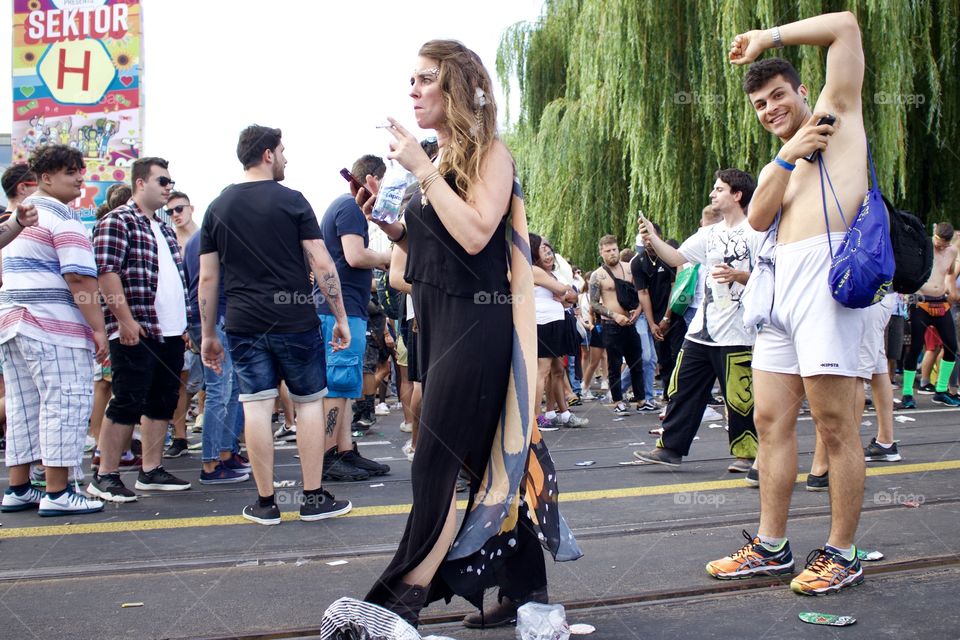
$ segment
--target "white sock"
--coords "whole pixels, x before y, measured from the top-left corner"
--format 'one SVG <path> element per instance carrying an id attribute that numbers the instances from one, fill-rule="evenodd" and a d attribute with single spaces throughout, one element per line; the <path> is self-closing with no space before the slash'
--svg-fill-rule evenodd
<path id="1" fill-rule="evenodd" d="M 560 418 L 562 423 L 566 423 L 570 420 L 571 414 L 572 413 L 568 409 L 561 414 L 560 413 Z"/>
<path id="2" fill-rule="evenodd" d="M 558 414 L 554 411 L 549 411 L 544 414 L 547 419 L 552 420 L 556 418 Z"/>
<path id="3" fill-rule="evenodd" d="M 881 443 L 879 440 L 875 441 L 875 444 L 882 448 L 887 449 L 891 448 L 893 445 L 893 443 L 885 444 L 887 443 Z"/>
<path id="4" fill-rule="evenodd" d="M 786 537 L 771 537 L 758 534 L 758 537 L 761 543 L 770 551 L 777 551 L 781 549 L 787 539 Z"/>
<path id="5" fill-rule="evenodd" d="M 850 561 L 855 558 L 855 549 L 853 546 L 846 548 L 841 548 L 835 547 L 831 545 L 824 545 L 828 548 L 834 551 L 846 559 L 844 560 Z"/>

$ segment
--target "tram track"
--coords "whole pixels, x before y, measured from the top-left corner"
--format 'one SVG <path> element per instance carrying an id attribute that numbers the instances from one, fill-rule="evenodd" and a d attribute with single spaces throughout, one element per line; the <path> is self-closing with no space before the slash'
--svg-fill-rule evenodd
<path id="1" fill-rule="evenodd" d="M 775 587 L 786 587 L 785 578 L 771 577 L 761 577 L 748 580 L 716 581 L 709 584 L 680 588 L 672 588 L 593 598 L 562 601 L 565 611 L 584 611 L 634 605 L 651 605 L 672 602 L 689 602 L 704 598 L 721 597 L 760 591 Z M 866 577 L 889 576 L 927 570 L 948 570 L 960 565 L 960 554 L 951 554 L 878 564 L 863 565 Z M 198 636 L 193 640 L 281 640 L 295 638 L 319 638 L 320 628 L 316 626 L 240 634 Z M 421 626 L 441 625 L 460 622 L 463 616 L 462 610 L 438 615 L 424 615 L 421 619 Z M 175 640 L 186 640 L 181 636 Z"/>
<path id="2" fill-rule="evenodd" d="M 104 578 L 136 574 L 219 570 L 240 567 L 275 567 L 303 562 L 323 562 L 342 559 L 369 559 L 381 556 L 387 559 L 396 549 L 395 543 L 321 549 L 304 548 L 288 551 L 192 556 L 102 564 L 42 567 L 28 570 L 0 570 L 0 584 L 54 581 L 69 579 Z M 684 518 L 653 523 L 615 523 L 590 527 L 576 527 L 573 531 L 578 540 L 612 540 L 640 535 L 708 532 L 712 529 L 735 527 L 747 528 L 756 524 L 756 510 L 713 516 L 709 519 Z M 830 506 L 793 508 L 790 514 L 791 521 L 830 517 Z M 926 509 L 960 503 L 960 497 L 929 498 L 923 503 Z M 903 509 L 902 505 L 895 504 L 871 505 L 865 504 L 862 513 L 867 514 Z"/>

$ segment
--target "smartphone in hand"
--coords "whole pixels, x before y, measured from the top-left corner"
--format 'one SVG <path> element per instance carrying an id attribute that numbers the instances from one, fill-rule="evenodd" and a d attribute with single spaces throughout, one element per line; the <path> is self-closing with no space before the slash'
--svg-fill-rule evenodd
<path id="1" fill-rule="evenodd" d="M 823 124 L 832 125 L 836 122 L 836 116 L 829 114 L 819 119 L 816 126 L 825 125 Z M 814 162 L 819 154 L 819 150 L 814 150 L 808 155 L 803 157 L 803 159 L 809 162 Z"/>
<path id="2" fill-rule="evenodd" d="M 368 193 L 370 193 L 369 189 L 358 179 L 352 173 L 348 168 L 344 168 L 340 170 L 340 175 L 348 182 L 355 187 L 358 191 L 361 189 L 366 189 Z"/>

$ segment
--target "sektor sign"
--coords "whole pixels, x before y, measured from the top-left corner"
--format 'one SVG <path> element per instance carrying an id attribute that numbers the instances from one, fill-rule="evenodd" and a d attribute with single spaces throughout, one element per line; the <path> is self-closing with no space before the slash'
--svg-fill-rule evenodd
<path id="1" fill-rule="evenodd" d="M 25 162 L 34 148 L 46 143 L 61 143 L 75 147 L 83 153 L 87 170 L 86 191 L 74 205 L 84 210 L 84 218 L 91 218 L 110 183 L 129 180 L 129 166 L 140 155 L 142 111 L 141 76 L 142 60 L 141 37 L 141 8 L 139 0 L 14 0 L 13 39 L 13 90 L 14 118 L 12 136 L 13 162 Z"/>

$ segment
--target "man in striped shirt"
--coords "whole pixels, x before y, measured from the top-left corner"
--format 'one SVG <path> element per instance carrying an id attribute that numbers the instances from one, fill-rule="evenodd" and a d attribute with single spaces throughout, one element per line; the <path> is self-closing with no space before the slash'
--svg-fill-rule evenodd
<path id="1" fill-rule="evenodd" d="M 18 208 L 17 225 L 23 208 L 35 208 L 38 223 L 23 230 L 15 241 L 4 249 L 3 262 L 4 281 L 0 293 L 0 347 L 7 384 L 8 427 L 6 461 L 10 474 L 10 485 L 3 495 L 1 511 L 16 511 L 39 507 L 40 516 L 67 515 L 102 511 L 102 502 L 87 498 L 67 488 L 69 468 L 81 465 L 85 435 L 91 411 L 94 355 L 101 362 L 107 354 L 107 338 L 97 293 L 97 270 L 90 242 L 78 213 L 66 205 L 82 194 L 84 165 L 81 152 L 63 145 L 49 145 L 37 149 L 29 164 L 39 181 L 38 190 Z M 46 467 L 46 493 L 32 487 L 29 480 L 30 464 L 38 460 Z"/>

